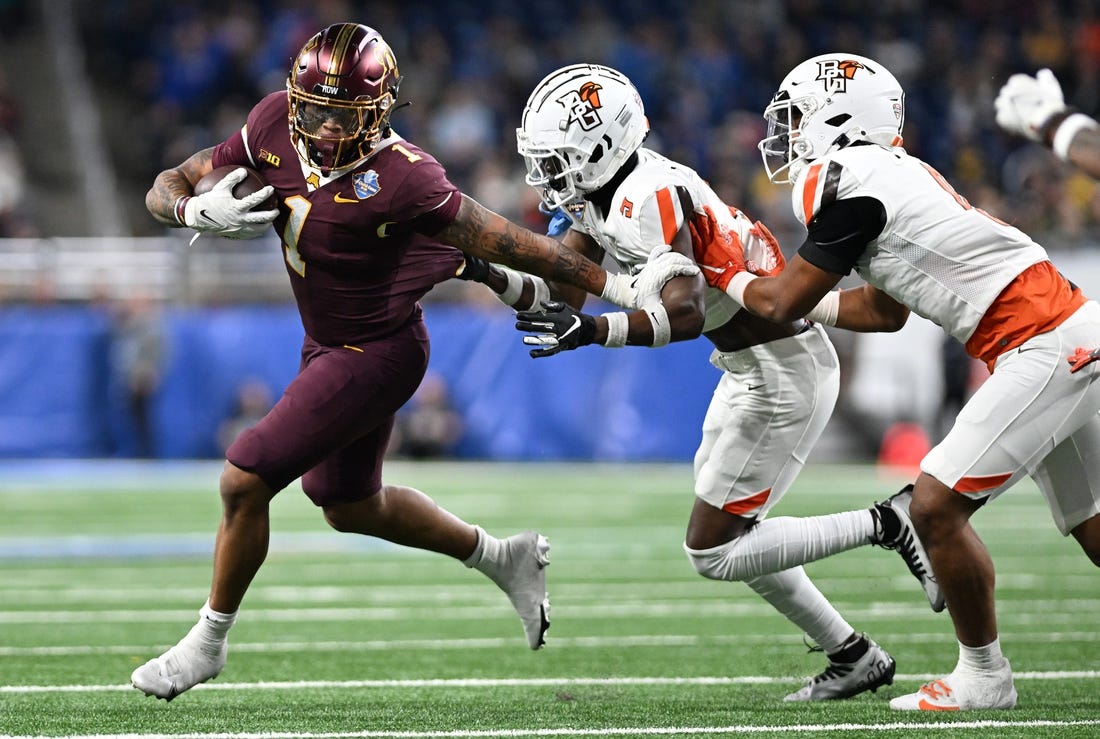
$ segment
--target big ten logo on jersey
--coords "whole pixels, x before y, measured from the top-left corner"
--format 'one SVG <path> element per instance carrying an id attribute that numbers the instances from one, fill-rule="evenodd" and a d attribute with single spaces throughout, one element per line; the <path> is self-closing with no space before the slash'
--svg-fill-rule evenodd
<path id="1" fill-rule="evenodd" d="M 281 157 L 268 151 L 262 147 L 259 151 L 257 159 L 266 162 L 272 166 L 277 168 L 281 166 Z"/>
<path id="2" fill-rule="evenodd" d="M 842 60 L 830 59 L 818 62 L 818 75 L 816 79 L 822 81 L 825 93 L 842 93 L 846 92 L 847 81 L 855 78 L 856 74 L 859 70 L 864 70 L 873 75 L 875 71 L 860 62 L 852 60 Z"/>
<path id="3" fill-rule="evenodd" d="M 568 112 L 567 124 L 578 123 L 583 130 L 590 130 L 601 124 L 602 120 L 598 111 L 601 107 L 599 92 L 603 87 L 592 81 L 587 81 L 577 90 L 571 90 L 557 100 Z"/>

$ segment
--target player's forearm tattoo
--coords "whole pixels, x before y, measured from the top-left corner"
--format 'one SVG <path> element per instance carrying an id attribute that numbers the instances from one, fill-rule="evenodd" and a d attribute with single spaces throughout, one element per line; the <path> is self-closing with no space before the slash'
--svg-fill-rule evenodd
<path id="1" fill-rule="evenodd" d="M 178 167 L 163 171 L 156 178 L 152 187 L 146 196 L 146 207 L 155 218 L 162 223 L 173 226 L 179 226 L 174 214 L 175 203 L 180 197 L 192 194 L 192 180 L 188 178 L 187 172 L 192 172 L 194 181 L 198 179 L 198 173 L 204 171 L 212 156 L 212 149 L 206 149 L 195 154 Z"/>
<path id="2" fill-rule="evenodd" d="M 479 257 L 548 279 L 573 285 L 599 295 L 603 285 L 603 269 L 574 251 L 561 247 L 555 240 L 534 233 L 513 224 L 465 196 L 458 215 L 452 224 L 438 236 L 446 242 Z"/>

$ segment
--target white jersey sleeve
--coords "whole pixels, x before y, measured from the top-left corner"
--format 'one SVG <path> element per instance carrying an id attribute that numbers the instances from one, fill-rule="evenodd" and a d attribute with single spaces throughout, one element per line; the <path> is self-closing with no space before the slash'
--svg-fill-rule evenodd
<path id="1" fill-rule="evenodd" d="M 971 206 L 933 168 L 899 148 L 861 145 L 848 147 L 814 162 L 797 180 L 792 192 L 794 214 L 807 226 L 818 213 L 838 200 L 867 196 L 882 203 L 887 219 L 880 235 L 869 244 L 853 266 L 860 277 L 965 343 L 1003 289 L 1028 267 L 1048 259 L 1046 251 L 1023 232 Z"/>
<path id="2" fill-rule="evenodd" d="M 649 149 L 639 149 L 639 163 L 614 191 L 606 218 L 591 203 L 571 213 L 576 228 L 592 237 L 627 274 L 635 274 L 644 267 L 652 250 L 657 246 L 671 243 L 692 214 L 684 209 L 701 210 L 708 205 L 723 224 L 728 227 L 741 239 L 747 259 L 766 265 L 771 258 L 765 239 L 771 238 L 767 231 L 738 211 L 731 211 L 693 169 L 677 164 Z M 721 290 L 707 287 L 704 332 L 728 322 L 742 307 Z"/>

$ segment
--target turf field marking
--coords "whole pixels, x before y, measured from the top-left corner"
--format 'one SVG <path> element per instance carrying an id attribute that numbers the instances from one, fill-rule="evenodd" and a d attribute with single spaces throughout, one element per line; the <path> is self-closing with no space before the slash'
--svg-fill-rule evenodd
<path id="1" fill-rule="evenodd" d="M 1068 721 L 1036 720 L 1024 721 L 978 720 L 935 723 L 919 722 L 896 722 L 880 724 L 800 724 L 753 726 L 740 725 L 720 727 L 611 727 L 595 729 L 518 729 L 435 731 L 430 732 L 408 731 L 314 732 L 238 732 L 158 734 L 106 734 L 70 735 L 48 739 L 444 739 L 466 737 L 481 739 L 525 737 L 648 736 L 767 734 L 833 732 L 879 732 L 942 730 L 957 731 L 965 729 L 1016 728 L 1062 728 L 1100 725 L 1100 720 L 1072 720 Z M 0 739 L 45 739 L 38 736 L 0 735 Z"/>
<path id="2" fill-rule="evenodd" d="M 477 638 L 473 639 L 410 639 L 343 641 L 310 641 L 232 642 L 232 650 L 236 653 L 278 653 L 345 652 L 405 650 L 479 650 L 499 648 L 513 649 L 517 641 L 509 638 Z M 803 643 L 802 638 L 794 635 L 748 634 L 733 636 L 712 636 L 661 634 L 655 635 L 573 637 L 554 637 L 552 643 L 555 648 L 664 647 L 719 645 L 772 645 L 784 647 Z M 0 646 L 0 657 L 63 657 L 89 655 L 137 655 L 166 650 L 171 644 L 142 644 L 138 645 L 102 645 Z M 1100 632 L 1084 632 L 1001 632 L 1001 640 L 1007 642 L 1100 642 Z M 940 633 L 875 633 L 876 638 L 887 644 L 940 642 L 955 644 L 955 636 L 947 631 Z"/>
<path id="3" fill-rule="evenodd" d="M 533 679 L 513 678 L 375 680 L 329 681 L 322 680 L 304 681 L 214 682 L 197 685 L 192 690 L 246 691 L 262 690 L 405 688 L 558 687 L 593 686 L 677 686 L 686 685 L 709 686 L 789 684 L 793 682 L 802 682 L 804 678 L 764 676 L 734 676 L 706 677 L 695 677 L 537 678 Z M 20 685 L 0 686 L 0 694 L 119 692 L 135 690 L 130 684 L 108 685 Z M 1100 680 L 1100 671 L 1052 671 L 1048 672 L 1017 672 L 1012 676 L 1017 680 Z M 933 674 L 896 674 L 894 680 L 924 682 L 939 677 Z"/>

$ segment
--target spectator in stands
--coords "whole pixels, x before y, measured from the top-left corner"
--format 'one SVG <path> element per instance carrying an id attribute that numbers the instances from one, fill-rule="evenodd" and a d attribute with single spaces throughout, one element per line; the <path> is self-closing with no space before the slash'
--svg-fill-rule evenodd
<path id="1" fill-rule="evenodd" d="M 217 434 L 219 448 L 223 454 L 242 432 L 256 425 L 271 408 L 273 403 L 271 390 L 263 380 L 256 378 L 247 378 L 238 387 L 233 411 L 219 426 Z"/>
<path id="2" fill-rule="evenodd" d="M 125 446 L 121 450 L 139 458 L 155 457 L 155 443 L 152 416 L 152 404 L 161 383 L 166 347 L 165 329 L 160 311 L 154 299 L 147 293 L 139 292 L 121 302 L 117 312 L 113 336 L 113 359 L 115 375 L 122 389 L 125 404 L 135 440 L 133 447 Z"/>
<path id="3" fill-rule="evenodd" d="M 395 432 L 399 441 L 397 448 L 399 456 L 415 459 L 436 459 L 450 457 L 463 432 L 462 418 L 452 406 L 446 382 L 438 373 L 428 372 L 408 405 L 398 414 Z"/>

